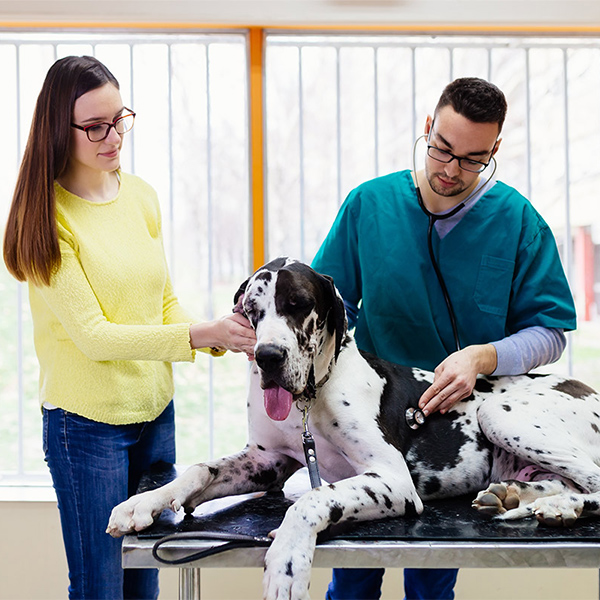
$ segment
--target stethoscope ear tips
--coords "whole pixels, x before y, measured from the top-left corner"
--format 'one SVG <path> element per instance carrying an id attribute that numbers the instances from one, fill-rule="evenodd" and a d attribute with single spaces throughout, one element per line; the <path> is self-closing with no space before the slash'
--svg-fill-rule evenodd
<path id="1" fill-rule="evenodd" d="M 415 430 L 422 426 L 425 422 L 426 418 L 422 410 L 418 408 L 413 408 L 411 407 L 406 410 L 405 415 L 406 423 L 411 429 Z"/>

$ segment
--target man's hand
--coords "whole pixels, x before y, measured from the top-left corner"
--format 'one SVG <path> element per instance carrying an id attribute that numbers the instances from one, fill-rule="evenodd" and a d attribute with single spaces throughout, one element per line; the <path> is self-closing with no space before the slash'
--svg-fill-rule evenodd
<path id="1" fill-rule="evenodd" d="M 491 374 L 496 369 L 497 359 L 495 347 L 490 344 L 469 346 L 448 356 L 444 361 L 437 366 L 434 372 L 434 381 L 421 397 L 418 404 L 426 416 L 439 410 L 443 415 L 459 401 L 469 396 L 473 391 L 478 374 Z"/>

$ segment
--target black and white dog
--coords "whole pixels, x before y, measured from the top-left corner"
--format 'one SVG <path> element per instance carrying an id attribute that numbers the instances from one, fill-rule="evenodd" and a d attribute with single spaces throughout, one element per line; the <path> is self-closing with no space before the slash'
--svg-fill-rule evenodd
<path id="1" fill-rule="evenodd" d="M 402 515 L 423 510 L 423 500 L 480 492 L 473 504 L 478 510 L 506 520 L 534 515 L 545 525 L 571 526 L 579 516 L 600 514 L 600 396 L 579 382 L 553 376 L 488 377 L 478 379 L 474 393 L 443 416 L 436 412 L 418 432 L 409 428 L 404 415 L 433 380 L 433 374 L 419 369 L 398 366 L 359 352 L 347 329 L 344 305 L 331 280 L 299 262 L 281 257 L 261 268 L 243 284 L 234 299 L 256 329 L 257 341 L 248 401 L 249 440 L 245 449 L 235 455 L 192 467 L 174 481 L 161 488 L 132 497 L 114 509 L 107 530 L 113 537 L 146 528 L 164 508 L 193 510 L 197 505 L 213 498 L 281 488 L 289 476 L 305 464 L 301 440 L 304 429 L 301 411 L 292 410 L 293 404 L 310 407 L 310 429 L 317 443 L 320 473 L 327 482 L 303 495 L 288 511 L 266 555 L 264 594 L 269 600 L 306 600 L 316 535 L 332 523 Z M 532 484 L 515 481 L 526 471 Z"/>

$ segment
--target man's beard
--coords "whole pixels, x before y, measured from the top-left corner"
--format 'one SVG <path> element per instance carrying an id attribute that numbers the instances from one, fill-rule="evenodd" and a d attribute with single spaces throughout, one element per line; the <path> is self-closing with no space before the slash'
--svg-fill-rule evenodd
<path id="1" fill-rule="evenodd" d="M 451 197 L 456 196 L 468 189 L 471 184 L 467 184 L 459 178 L 455 182 L 454 178 L 449 180 L 454 182 L 454 186 L 449 188 L 440 184 L 436 178 L 441 174 L 435 173 L 431 173 L 426 165 L 425 171 L 427 179 L 432 190 L 437 194 L 444 197 Z M 448 178 L 442 176 L 446 181 Z"/>

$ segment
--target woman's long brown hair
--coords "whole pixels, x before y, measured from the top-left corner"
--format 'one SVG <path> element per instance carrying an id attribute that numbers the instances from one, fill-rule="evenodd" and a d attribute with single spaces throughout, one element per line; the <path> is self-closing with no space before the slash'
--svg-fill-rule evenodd
<path id="1" fill-rule="evenodd" d="M 61 259 L 57 228 L 54 182 L 66 169 L 69 158 L 72 114 L 75 101 L 82 95 L 107 83 L 111 83 L 119 88 L 117 80 L 103 64 L 93 57 L 83 57 L 70 56 L 56 61 L 48 72 L 37 101 L 29 135 L 17 180 L 5 231 L 3 253 L 8 271 L 19 281 L 29 280 L 38 285 L 49 285 L 53 273 L 60 267 Z"/>

